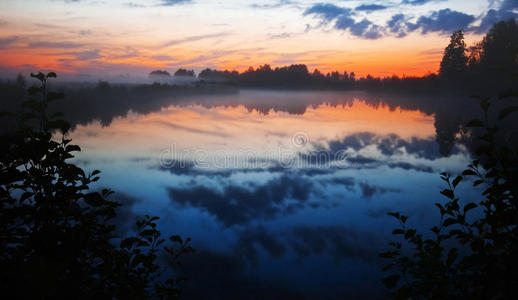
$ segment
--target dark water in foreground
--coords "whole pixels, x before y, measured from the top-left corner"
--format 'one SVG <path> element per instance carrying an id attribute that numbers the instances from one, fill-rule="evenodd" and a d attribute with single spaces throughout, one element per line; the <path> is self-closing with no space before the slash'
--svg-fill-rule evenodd
<path id="1" fill-rule="evenodd" d="M 432 203 L 442 201 L 439 192 L 443 187 L 438 175 L 441 171 L 460 172 L 470 161 L 470 153 L 463 144 L 453 142 L 463 118 L 451 107 L 437 102 L 442 99 L 429 99 L 371 96 L 360 93 L 332 92 L 286 92 L 242 91 L 235 95 L 201 96 L 164 104 L 162 109 L 145 114 L 130 111 L 125 117 L 114 117 L 108 125 L 95 121 L 77 127 L 70 136 L 84 149 L 75 161 L 87 170 L 102 169 L 101 185 L 117 190 L 116 197 L 127 205 L 121 212 L 121 223 L 132 224 L 135 218 L 146 213 L 161 216 L 160 227 L 163 233 L 190 237 L 198 253 L 185 258 L 183 271 L 189 279 L 184 289 L 185 299 L 274 298 L 382 298 L 385 292 L 380 282 L 382 262 L 376 257 L 385 247 L 396 224 L 385 212 L 399 210 L 411 216 L 410 224 L 425 229 L 439 217 Z"/>

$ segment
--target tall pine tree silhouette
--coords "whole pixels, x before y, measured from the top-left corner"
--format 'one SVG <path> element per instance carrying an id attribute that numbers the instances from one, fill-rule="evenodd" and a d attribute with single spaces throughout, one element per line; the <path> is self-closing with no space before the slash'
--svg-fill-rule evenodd
<path id="1" fill-rule="evenodd" d="M 440 65 L 440 76 L 447 79 L 460 79 L 467 70 L 467 64 L 468 58 L 466 54 L 467 52 L 466 45 L 464 41 L 464 35 L 462 30 L 458 30 L 451 35 L 449 45 L 445 48 L 443 58 Z"/>

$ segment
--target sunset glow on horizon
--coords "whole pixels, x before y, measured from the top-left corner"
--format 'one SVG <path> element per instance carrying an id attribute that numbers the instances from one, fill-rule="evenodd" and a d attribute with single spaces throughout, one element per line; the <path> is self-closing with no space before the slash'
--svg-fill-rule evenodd
<path id="1" fill-rule="evenodd" d="M 509 0 L 440 1 L 436 0 L 366 1 L 362 0 L 317 2 L 306 0 L 237 1 L 181 0 L 133 1 L 53 0 L 2 0 L 0 16 L 0 75 L 41 70 L 53 70 L 70 77 L 91 78 L 127 76 L 144 77 L 152 70 L 163 69 L 172 72 L 179 68 L 193 69 L 198 72 L 205 68 L 236 70 L 241 71 L 264 64 L 276 67 L 299 63 L 307 65 L 310 70 L 355 72 L 359 76 L 419 76 L 437 72 L 444 48 L 448 43 L 451 32 L 457 29 L 465 29 L 468 46 L 480 40 L 489 27 L 497 21 L 518 16 L 514 2 Z"/>

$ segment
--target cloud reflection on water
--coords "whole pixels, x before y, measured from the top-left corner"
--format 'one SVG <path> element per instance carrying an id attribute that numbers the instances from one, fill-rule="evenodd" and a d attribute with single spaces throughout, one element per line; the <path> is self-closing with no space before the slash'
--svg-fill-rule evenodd
<path id="1" fill-rule="evenodd" d="M 148 114 L 130 113 L 125 117 L 116 117 L 106 126 L 96 123 L 78 126 L 72 134 L 74 141 L 88 150 L 77 159 L 86 166 L 103 170 L 103 183 L 123 192 L 133 207 L 124 213 L 130 218 L 135 214 L 149 213 L 162 216 L 162 222 L 171 232 L 193 237 L 193 246 L 200 250 L 200 255 L 187 260 L 186 274 L 190 278 L 207 282 L 205 291 L 187 288 L 186 293 L 194 298 L 215 293 L 223 299 L 253 294 L 260 295 L 265 287 L 271 287 L 268 298 L 299 298 L 304 295 L 319 295 L 324 285 L 328 297 L 356 295 L 374 298 L 382 294 L 382 289 L 365 287 L 380 287 L 376 254 L 384 243 L 392 224 L 384 215 L 391 207 L 398 206 L 415 214 L 438 198 L 432 191 L 439 190 L 438 171 L 462 168 L 470 158 L 464 146 L 456 143 L 447 157 L 441 154 L 441 145 L 436 140 L 436 120 L 433 113 L 401 108 L 359 100 L 336 104 L 337 92 L 334 105 L 325 102 L 329 94 L 308 93 L 300 101 L 308 101 L 309 97 L 319 98 L 295 114 L 281 110 L 265 109 L 266 113 L 249 107 L 268 106 L 272 95 L 287 100 L 289 93 L 254 94 L 247 105 L 220 106 L 216 96 L 213 105 L 193 102 L 170 106 Z M 162 151 L 183 154 L 170 156 L 169 164 L 161 165 Z M 294 143 L 293 136 L 298 133 L 307 133 L 307 141 Z M 294 163 L 286 165 L 286 160 L 278 155 L 281 148 Z M 196 153 L 202 153 L 208 161 L 201 165 Z M 336 161 L 337 153 L 345 153 L 341 161 Z M 315 277 L 328 282 L 315 284 Z M 423 217 L 418 225 L 428 222 Z M 286 102 L 285 107 L 297 104 Z"/>

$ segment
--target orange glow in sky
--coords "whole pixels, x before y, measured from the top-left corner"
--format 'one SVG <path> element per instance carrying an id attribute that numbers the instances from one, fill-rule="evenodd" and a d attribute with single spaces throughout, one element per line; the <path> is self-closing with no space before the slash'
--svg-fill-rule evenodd
<path id="1" fill-rule="evenodd" d="M 310 70 L 317 69 L 323 72 L 338 71 L 353 71 L 359 76 L 424 75 L 438 70 L 444 47 L 448 44 L 450 32 L 464 27 L 468 46 L 483 37 L 481 26 L 488 9 L 500 9 L 498 0 L 488 4 L 485 0 L 418 1 L 424 5 L 384 2 L 375 10 L 364 10 L 372 1 L 359 0 L 343 1 L 330 0 L 317 3 L 307 0 L 290 1 L 258 0 L 253 3 L 235 0 L 221 1 L 199 0 L 136 0 L 132 2 L 118 0 L 101 2 L 92 0 L 67 1 L 63 0 L 3 0 L 0 12 L 0 71 L 13 73 L 20 71 L 53 70 L 73 76 L 118 76 L 122 75 L 145 76 L 154 69 L 163 69 L 173 72 L 179 68 L 189 68 L 198 72 L 207 67 L 243 71 L 249 67 L 269 64 L 274 67 L 300 63 L 306 64 Z"/>

